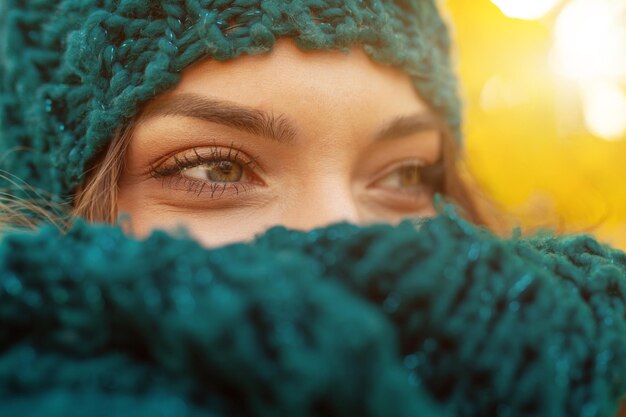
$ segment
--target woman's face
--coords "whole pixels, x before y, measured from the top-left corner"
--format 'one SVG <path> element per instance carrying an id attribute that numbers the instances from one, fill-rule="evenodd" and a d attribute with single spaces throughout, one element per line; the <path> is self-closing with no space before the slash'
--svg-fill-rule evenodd
<path id="1" fill-rule="evenodd" d="M 280 38 L 270 53 L 253 56 L 246 55 L 227 61 L 207 60 L 186 68 L 178 85 L 144 106 L 130 142 L 120 186 L 118 210 L 131 216 L 130 231 L 141 237 L 156 228 L 173 229 L 182 224 L 207 247 L 248 240 L 274 224 L 304 230 L 340 221 L 362 224 L 377 222 L 396 222 L 407 216 L 434 215 L 432 199 L 440 174 L 440 134 L 432 114 L 416 93 L 407 74 L 391 67 L 375 63 L 357 46 L 347 54 L 332 50 L 302 52 L 287 38 Z"/>

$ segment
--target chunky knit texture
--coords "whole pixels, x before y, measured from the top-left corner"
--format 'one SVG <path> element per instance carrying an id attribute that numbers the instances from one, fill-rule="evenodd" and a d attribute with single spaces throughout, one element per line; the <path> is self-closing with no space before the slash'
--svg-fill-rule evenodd
<path id="1" fill-rule="evenodd" d="M 615 417 L 619 398 L 626 392 L 626 254 L 600 244 L 590 236 L 515 238 L 503 240 L 458 218 L 453 210 L 447 210 L 420 224 L 407 219 L 397 226 L 381 224 L 359 227 L 343 222 L 303 233 L 275 226 L 251 242 L 205 250 L 192 240 L 156 232 L 143 243 L 124 236 L 118 227 L 76 224 L 66 236 L 51 227 L 7 236 L 0 244 L 0 415 L 21 417 L 128 416 L 164 417 L 203 416 L 346 416 L 404 417 L 408 416 Z"/>
<path id="2" fill-rule="evenodd" d="M 114 131 L 137 113 L 140 105 L 177 83 L 183 69 L 197 60 L 208 58 L 227 60 L 243 54 L 258 54 L 270 51 L 277 36 L 292 37 L 301 49 L 346 49 L 358 43 L 374 61 L 397 67 L 411 76 L 415 87 L 424 100 L 445 118 L 460 139 L 460 112 L 455 79 L 450 69 L 448 33 L 432 0 L 103 0 L 1 0 L 0 5 L 0 139 L 2 155 L 0 167 L 34 186 L 52 193 L 51 199 L 68 200 L 73 190 L 82 182 L 87 164 L 111 139 Z"/>

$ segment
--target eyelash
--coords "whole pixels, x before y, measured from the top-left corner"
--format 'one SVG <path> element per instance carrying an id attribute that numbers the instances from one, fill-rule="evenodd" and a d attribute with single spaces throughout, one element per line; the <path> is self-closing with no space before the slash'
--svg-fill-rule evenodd
<path id="1" fill-rule="evenodd" d="M 248 191 L 256 185 L 252 183 L 236 182 L 213 182 L 197 180 L 181 174 L 185 170 L 216 162 L 226 161 L 239 164 L 243 167 L 245 174 L 255 176 L 255 172 L 261 169 L 257 161 L 258 157 L 250 158 L 238 147 L 231 143 L 226 152 L 220 147 L 214 144 L 204 149 L 201 154 L 196 147 L 191 149 L 192 155 L 185 154 L 181 159 L 176 154 L 173 158 L 174 162 L 167 164 L 163 163 L 150 166 L 148 173 L 151 177 L 162 181 L 162 185 L 176 190 L 181 184 L 185 191 L 196 194 L 198 196 L 204 192 L 209 192 L 212 199 L 215 193 L 220 190 L 218 197 L 225 193 L 227 188 L 233 188 L 237 194 Z M 429 191 L 438 192 L 443 191 L 444 177 L 443 162 L 441 158 L 432 165 L 418 165 L 418 169 L 420 181 L 420 193 Z M 397 165 L 374 182 L 379 182 L 403 167 L 415 165 L 415 162 Z M 407 194 L 399 191 L 400 194 Z"/>
<path id="2" fill-rule="evenodd" d="M 232 143 L 226 150 L 214 144 L 204 149 L 201 154 L 196 147 L 191 149 L 192 155 L 185 154 L 180 159 L 176 154 L 173 158 L 173 163 L 152 165 L 149 167 L 148 173 L 151 177 L 162 181 L 162 185 L 176 190 L 181 184 L 185 191 L 199 195 L 205 192 L 210 192 L 210 197 L 213 198 L 215 193 L 219 191 L 218 197 L 222 195 L 228 189 L 233 188 L 238 196 L 240 192 L 248 191 L 254 185 L 250 183 L 246 184 L 242 182 L 213 182 L 197 180 L 181 174 L 185 170 L 216 162 L 228 161 L 234 163 L 240 164 L 246 173 L 242 175 L 249 175 L 261 169 L 257 161 L 259 157 L 248 158 L 243 151 Z"/>

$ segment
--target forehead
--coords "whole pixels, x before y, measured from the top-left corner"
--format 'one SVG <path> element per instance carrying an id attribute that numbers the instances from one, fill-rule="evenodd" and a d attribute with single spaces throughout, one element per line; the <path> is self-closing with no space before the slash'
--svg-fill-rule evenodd
<path id="1" fill-rule="evenodd" d="M 396 68 L 375 62 L 364 53 L 360 46 L 356 45 L 347 53 L 336 50 L 324 50 L 302 51 L 288 38 L 280 38 L 271 52 L 258 55 L 243 55 L 234 60 L 218 61 L 209 59 L 198 62 L 184 70 L 180 81 L 174 89 L 153 100 L 148 106 L 158 105 L 159 100 L 178 93 L 192 93 L 243 104 L 263 110 L 286 114 L 306 124 L 347 123 L 370 118 L 374 124 L 395 115 L 429 111 L 415 90 L 408 75 Z"/>

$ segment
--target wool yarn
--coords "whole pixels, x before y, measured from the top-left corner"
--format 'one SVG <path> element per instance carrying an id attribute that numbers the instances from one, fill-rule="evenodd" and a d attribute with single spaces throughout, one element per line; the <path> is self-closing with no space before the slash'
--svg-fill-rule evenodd
<path id="1" fill-rule="evenodd" d="M 448 33 L 433 0 L 45 0 L 3 0 L 0 4 L 0 150 L 3 154 L 0 168 L 39 189 L 50 193 L 49 198 L 60 202 L 71 201 L 73 191 L 82 183 L 88 163 L 111 139 L 114 131 L 135 115 L 141 105 L 177 83 L 184 68 L 201 59 L 229 60 L 243 54 L 259 54 L 271 51 L 275 38 L 291 37 L 302 50 L 336 49 L 345 51 L 357 43 L 375 61 L 399 68 L 410 76 L 417 91 L 430 106 L 445 119 L 460 140 L 460 108 L 455 79 L 450 66 Z"/>
<path id="2" fill-rule="evenodd" d="M 205 250 L 190 238 L 155 232 L 144 242 L 127 237 L 117 227 L 77 223 L 65 236 L 52 227 L 7 235 L 0 244 L 0 415 L 25 417 L 138 416 L 400 416 L 615 417 L 619 399 L 626 391 L 626 254 L 598 243 L 590 236 L 551 236 L 502 239 L 459 218 L 454 210 L 446 209 L 419 224 L 408 218 L 398 225 L 379 224 L 362 227 L 343 222 L 305 232 L 275 226 L 249 242 Z"/>

